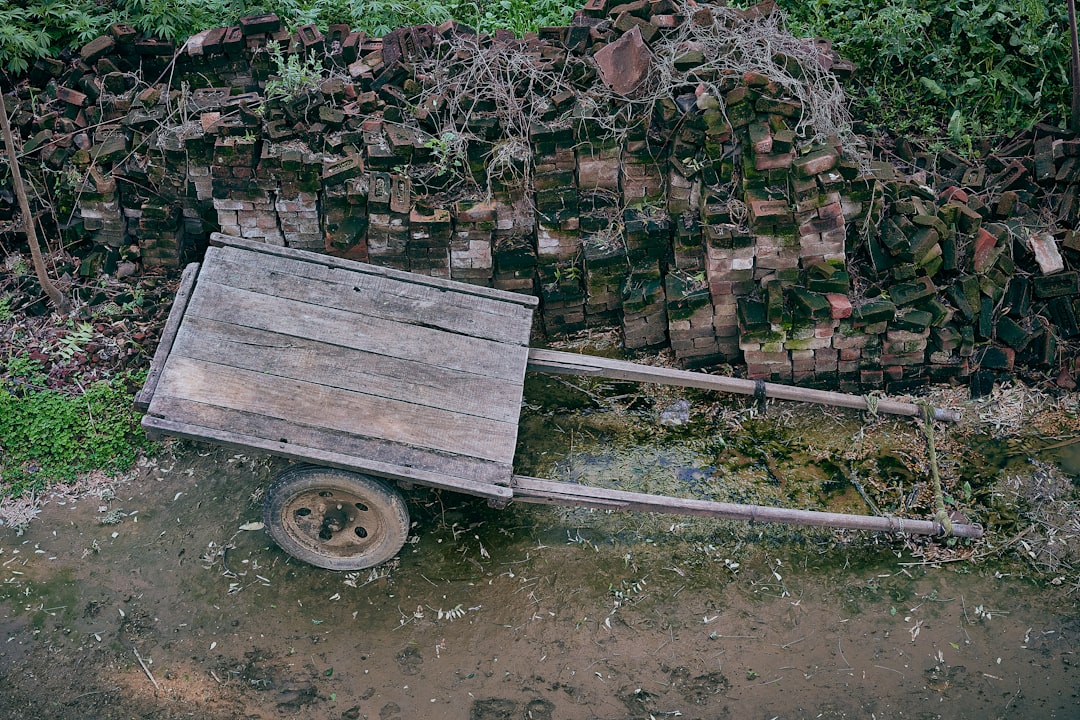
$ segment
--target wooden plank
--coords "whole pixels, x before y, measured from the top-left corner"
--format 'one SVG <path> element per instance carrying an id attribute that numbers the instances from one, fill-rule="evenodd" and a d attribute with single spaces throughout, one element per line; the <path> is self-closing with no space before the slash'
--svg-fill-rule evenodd
<path id="1" fill-rule="evenodd" d="M 802 525 L 915 534 L 940 535 L 944 530 L 938 522 L 890 517 L 850 515 L 845 514 L 763 506 L 726 503 L 635 493 L 520 476 L 513 476 L 514 497 L 522 502 L 644 511 L 743 520 L 754 522 L 772 522 Z M 983 536 L 983 529 L 980 525 L 958 524 L 952 525 L 952 536 L 976 538 Z"/>
<path id="2" fill-rule="evenodd" d="M 461 492 L 492 499 L 509 499 L 513 493 L 510 488 L 499 485 L 483 483 L 410 469 L 406 475 L 400 467 L 374 462 L 360 463 L 358 458 L 329 451 L 274 442 L 266 439 L 214 428 L 209 428 L 147 415 L 142 420 L 143 426 L 151 436 L 163 434 L 199 440 L 207 440 L 231 447 L 248 450 L 259 450 L 290 459 L 312 462 L 330 467 L 367 473 L 394 480 L 409 482 Z"/>
<path id="3" fill-rule="evenodd" d="M 296 337 L 305 338 L 349 348 L 504 380 L 515 380 L 523 374 L 529 349 L 434 329 L 402 324 L 378 318 L 359 317 L 354 313 L 232 288 L 203 280 L 189 303 L 188 314 Z"/>
<path id="4" fill-rule="evenodd" d="M 174 355 L 169 358 L 148 412 L 159 416 L 157 397 L 173 397 L 271 417 L 439 451 L 468 455 L 500 463 L 512 464 L 518 424 L 490 420 L 411 403 L 386 399 L 303 381 L 289 379 Z"/>
<path id="5" fill-rule="evenodd" d="M 359 314 L 521 345 L 529 345 L 532 320 L 532 309 L 502 301 L 420 284 L 287 258 L 260 254 L 236 248 L 210 248 L 200 279 L 247 290 L 350 311 Z"/>
<path id="6" fill-rule="evenodd" d="M 549 350 L 530 349 L 527 369 L 537 372 L 589 376 L 696 388 L 748 395 L 753 395 L 759 390 L 757 381 L 713 375 L 697 372 L 647 366 L 625 361 Z M 792 401 L 814 403 L 867 411 L 867 399 L 862 396 L 762 382 L 761 387 L 766 397 Z M 876 403 L 876 412 L 913 417 L 921 416 L 922 410 L 919 405 L 882 399 Z M 955 422 L 960 420 L 959 412 L 947 409 L 933 408 L 934 419 Z"/>
<path id="7" fill-rule="evenodd" d="M 378 275 L 433 287 L 450 289 L 479 297 L 487 297 L 535 309 L 539 302 L 538 297 L 435 278 L 333 257 L 326 255 L 277 246 L 213 232 L 209 238 L 212 245 L 238 247 L 260 253 L 286 258 L 293 258 L 330 267 L 338 267 L 374 275 Z"/>
<path id="8" fill-rule="evenodd" d="M 199 263 L 190 263 L 184 269 L 178 289 L 142 389 L 136 394 L 133 404 L 137 411 L 145 412 L 150 403 L 166 360 L 171 350 L 194 287 L 199 268 Z"/>
<path id="9" fill-rule="evenodd" d="M 306 381 L 389 399 L 398 399 L 498 421 L 516 423 L 520 413 L 521 382 L 484 378 L 464 372 L 341 347 L 334 345 L 226 323 L 190 315 L 182 325 L 173 350 L 173 356 L 219 363 L 270 375 Z"/>
<path id="10" fill-rule="evenodd" d="M 194 427 L 224 430 L 248 437 L 261 438 L 275 444 L 334 453 L 352 458 L 355 467 L 376 462 L 379 466 L 396 467 L 404 478 L 413 470 L 482 483 L 509 485 L 512 477 L 512 465 L 496 463 L 466 456 L 438 452 L 361 436 L 356 434 L 307 425 L 291 420 L 286 420 L 170 397 L 159 397 L 154 406 L 156 416 L 178 422 L 185 422 Z"/>

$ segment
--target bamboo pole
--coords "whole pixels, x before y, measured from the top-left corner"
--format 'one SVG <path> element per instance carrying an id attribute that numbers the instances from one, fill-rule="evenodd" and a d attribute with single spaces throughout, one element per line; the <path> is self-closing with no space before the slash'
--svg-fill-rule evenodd
<path id="1" fill-rule="evenodd" d="M 67 298 L 51 281 L 48 276 L 35 228 L 35 218 L 31 211 L 18 160 L 16 147 L 8 118 L 2 90 L 0 90 L 0 127 L 2 131 L 14 187 L 20 206 L 24 226 L 36 274 L 40 285 L 60 313 L 65 314 L 70 311 L 70 304 Z"/>
<path id="2" fill-rule="evenodd" d="M 834 392 L 713 375 L 697 372 L 647 366 L 630 362 L 564 352 L 536 349 L 529 349 L 528 370 L 545 373 L 603 377 L 613 379 L 679 386 L 749 395 L 756 395 L 763 391 L 766 397 L 783 400 L 813 403 L 859 410 L 869 410 L 866 397 Z M 921 407 L 914 404 L 882 399 L 877 401 L 873 411 L 910 417 L 919 417 L 922 413 Z M 957 411 L 933 408 L 934 420 L 957 422 L 961 418 Z"/>
<path id="3" fill-rule="evenodd" d="M 513 476 L 514 499 L 522 502 L 608 509 L 631 510 L 763 522 L 909 534 L 938 535 L 948 534 L 965 538 L 979 538 L 983 536 L 983 527 L 977 524 L 953 523 L 949 533 L 941 522 L 881 516 L 867 516 L 763 506 L 726 503 L 620 491 L 522 476 Z"/>

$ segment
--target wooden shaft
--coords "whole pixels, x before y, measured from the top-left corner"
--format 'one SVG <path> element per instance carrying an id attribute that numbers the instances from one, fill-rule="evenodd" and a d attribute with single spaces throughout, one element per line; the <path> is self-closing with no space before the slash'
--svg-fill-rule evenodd
<path id="1" fill-rule="evenodd" d="M 754 395 L 758 390 L 758 382 L 751 380 L 726 377 L 697 372 L 656 367 L 600 357 L 530 348 L 527 368 L 535 372 L 603 377 L 612 379 L 663 384 L 750 395 Z M 868 410 L 866 397 L 836 392 L 797 387 L 773 383 L 762 383 L 766 397 L 784 400 L 814 403 L 860 410 Z M 912 417 L 918 417 L 923 413 L 919 405 L 882 399 L 876 405 L 876 412 Z M 959 412 L 934 407 L 933 415 L 936 420 L 956 422 L 960 419 Z"/>
<path id="2" fill-rule="evenodd" d="M 515 499 L 523 502 L 609 509 L 631 510 L 744 520 L 754 522 L 768 522 L 860 530 L 892 532 L 904 534 L 944 535 L 943 525 L 935 521 L 873 516 L 866 516 L 688 499 L 612 490 L 563 482 L 545 480 L 524 476 L 514 476 L 513 490 Z M 953 523 L 951 535 L 959 537 L 980 538 L 983 534 L 983 528 L 977 524 Z"/>

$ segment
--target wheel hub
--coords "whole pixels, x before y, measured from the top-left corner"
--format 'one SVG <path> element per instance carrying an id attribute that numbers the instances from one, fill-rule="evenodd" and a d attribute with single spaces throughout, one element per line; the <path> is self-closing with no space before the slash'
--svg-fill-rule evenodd
<path id="1" fill-rule="evenodd" d="M 382 531 L 380 518 L 377 513 L 370 512 L 362 497 L 344 490 L 308 490 L 298 494 L 289 500 L 283 509 L 282 518 L 283 528 L 298 541 L 319 552 L 340 557 L 348 557 L 364 551 L 366 547 L 375 543 Z"/>

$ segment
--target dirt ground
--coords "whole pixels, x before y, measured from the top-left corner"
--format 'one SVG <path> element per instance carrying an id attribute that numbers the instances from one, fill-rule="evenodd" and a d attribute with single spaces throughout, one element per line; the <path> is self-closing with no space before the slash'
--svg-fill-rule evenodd
<path id="1" fill-rule="evenodd" d="M 1030 581 L 995 568 L 958 563 L 936 567 L 903 564 L 897 547 L 857 538 L 849 551 L 809 538 L 802 542 L 736 533 L 725 523 L 520 505 L 498 512 L 468 498 L 418 489 L 410 493 L 414 535 L 397 561 L 376 570 L 343 575 L 294 562 L 248 523 L 259 521 L 259 495 L 282 462 L 185 442 L 128 478 L 99 485 L 77 498 L 53 498 L 22 535 L 0 526 L 0 718 L 335 718 L 511 720 L 694 718 L 1079 718 L 1076 660 L 1080 639 L 1077 599 L 1063 588 L 1037 589 Z"/>

